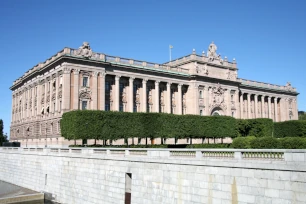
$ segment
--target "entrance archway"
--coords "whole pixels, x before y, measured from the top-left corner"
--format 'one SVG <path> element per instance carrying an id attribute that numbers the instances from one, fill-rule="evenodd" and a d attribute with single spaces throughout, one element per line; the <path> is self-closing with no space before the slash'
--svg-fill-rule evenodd
<path id="1" fill-rule="evenodd" d="M 223 110 L 219 107 L 214 108 L 211 112 L 211 116 L 219 116 L 224 115 Z"/>

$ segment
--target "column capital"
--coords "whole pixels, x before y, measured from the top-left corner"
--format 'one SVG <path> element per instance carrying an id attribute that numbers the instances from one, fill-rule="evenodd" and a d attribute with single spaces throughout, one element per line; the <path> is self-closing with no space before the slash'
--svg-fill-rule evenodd
<path id="1" fill-rule="evenodd" d="M 250 93 L 246 93 L 248 98 L 250 98 L 251 94 Z"/>
<path id="2" fill-rule="evenodd" d="M 130 77 L 129 80 L 131 82 L 133 82 L 135 79 L 135 77 Z"/>
<path id="3" fill-rule="evenodd" d="M 147 83 L 148 79 L 149 78 L 144 78 L 143 80 L 142 78 L 142 83 Z"/>
<path id="4" fill-rule="evenodd" d="M 167 84 L 167 87 L 170 87 L 172 83 L 171 82 L 167 82 L 166 86 Z"/>
<path id="5" fill-rule="evenodd" d="M 155 83 L 155 85 L 159 85 L 160 81 L 158 80 L 156 80 Z"/>
<path id="6" fill-rule="evenodd" d="M 122 75 L 115 75 L 115 80 L 119 81 L 121 76 Z"/>
<path id="7" fill-rule="evenodd" d="M 103 72 L 98 72 L 100 77 L 105 77 L 106 73 L 105 71 L 101 71 Z"/>
<path id="8" fill-rule="evenodd" d="M 178 88 L 180 88 L 185 84 L 180 83 L 176 86 L 178 86 Z"/>
<path id="9" fill-rule="evenodd" d="M 80 69 L 74 69 L 73 71 L 75 75 L 78 75 L 80 71 Z"/>
<path id="10" fill-rule="evenodd" d="M 65 67 L 63 69 L 64 74 L 70 74 L 71 70 L 71 68 Z"/>
<path id="11" fill-rule="evenodd" d="M 93 73 L 92 71 L 92 76 L 95 77 L 97 77 L 99 73 L 99 72 L 94 71 Z"/>

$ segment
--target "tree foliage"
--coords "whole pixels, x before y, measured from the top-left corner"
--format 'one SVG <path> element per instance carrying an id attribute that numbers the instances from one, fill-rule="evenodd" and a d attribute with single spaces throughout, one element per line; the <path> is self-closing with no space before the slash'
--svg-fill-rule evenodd
<path id="1" fill-rule="evenodd" d="M 8 140 L 7 139 L 7 135 L 4 135 L 3 130 L 4 128 L 3 121 L 4 120 L 0 119 L 0 146 L 4 145 L 3 144 L 3 142 L 7 142 Z"/>
<path id="2" fill-rule="evenodd" d="M 302 120 L 291 120 L 293 121 L 278 122 L 274 123 L 274 136 L 278 138 L 289 137 L 306 137 L 306 121 Z"/>
<path id="3" fill-rule="evenodd" d="M 261 137 L 268 136 L 272 136 L 273 128 L 273 123 L 272 119 L 262 118 L 259 118 L 255 119 L 237 119 L 237 128 L 240 136 L 252 136 Z"/>

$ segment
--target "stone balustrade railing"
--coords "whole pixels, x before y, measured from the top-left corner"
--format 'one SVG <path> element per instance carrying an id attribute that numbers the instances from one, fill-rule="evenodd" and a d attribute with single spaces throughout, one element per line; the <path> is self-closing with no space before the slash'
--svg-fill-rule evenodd
<path id="1" fill-rule="evenodd" d="M 0 152 L 14 152 L 34 154 L 69 154 L 73 156 L 76 155 L 97 155 L 114 156 L 129 157 L 138 156 L 142 157 L 169 158 L 203 159 L 242 160 L 257 160 L 274 161 L 297 162 L 306 162 L 306 150 L 296 150 L 274 149 L 172 149 L 138 148 L 28 148 L 6 147 L 0 148 Z"/>
<path id="2" fill-rule="evenodd" d="M 289 86 L 283 86 L 272 84 L 261 82 L 260 82 L 249 80 L 239 78 L 236 80 L 244 85 L 246 85 L 256 87 L 271 89 L 279 90 L 284 91 L 296 92 L 296 88 Z"/>
<path id="3" fill-rule="evenodd" d="M 206 56 L 203 56 L 194 54 L 190 54 L 190 55 L 185 56 L 171 61 L 166 63 L 165 64 L 165 65 L 178 66 L 185 63 L 196 60 L 196 61 L 204 63 L 212 63 L 208 60 L 210 59 Z M 222 65 L 228 67 L 233 68 L 233 69 L 237 68 L 237 64 L 236 63 L 227 61 L 227 59 L 226 57 L 223 61 Z"/>

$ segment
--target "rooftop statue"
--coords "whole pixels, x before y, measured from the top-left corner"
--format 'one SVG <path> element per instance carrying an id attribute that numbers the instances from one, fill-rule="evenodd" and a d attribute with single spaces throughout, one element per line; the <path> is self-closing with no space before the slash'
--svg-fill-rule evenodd
<path id="1" fill-rule="evenodd" d="M 78 56 L 82 56 L 87 58 L 91 58 L 92 56 L 92 51 L 88 42 L 83 42 L 82 46 L 80 46 L 78 50 L 75 50 L 74 54 Z"/>
<path id="2" fill-rule="evenodd" d="M 221 65 L 222 63 L 223 65 L 223 58 L 222 60 L 220 53 L 219 56 L 216 52 L 217 50 L 217 46 L 216 46 L 213 41 L 209 46 L 207 53 L 207 57 L 210 59 L 208 60 L 212 62 L 215 61 L 219 61 Z"/>

